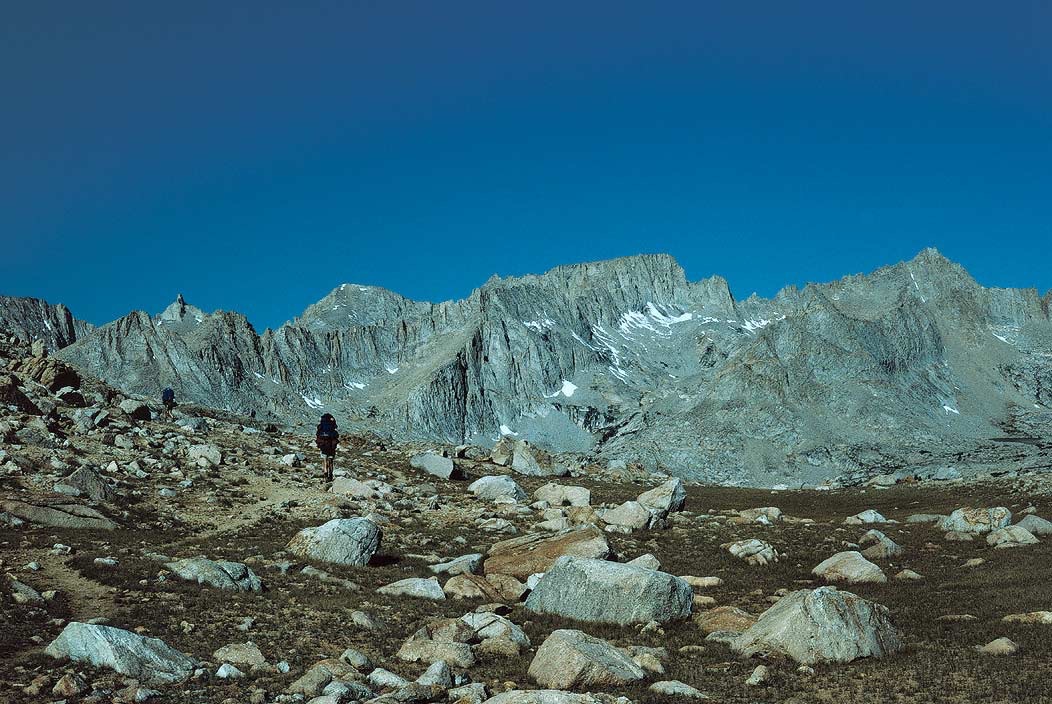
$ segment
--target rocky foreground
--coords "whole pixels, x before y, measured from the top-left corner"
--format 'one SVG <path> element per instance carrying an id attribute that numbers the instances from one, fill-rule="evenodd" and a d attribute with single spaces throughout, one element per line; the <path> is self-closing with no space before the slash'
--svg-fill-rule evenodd
<path id="1" fill-rule="evenodd" d="M 444 702 L 508 704 L 717 701 L 734 702 L 1052 702 L 1049 674 L 1052 616 L 1049 480 L 1038 473 L 967 480 L 897 484 L 882 480 L 865 489 L 779 492 L 706 487 L 646 474 L 632 465 L 565 467 L 524 443 L 504 439 L 494 447 L 386 446 L 378 437 L 346 437 L 332 487 L 323 484 L 310 438 L 202 408 L 181 408 L 174 422 L 160 422 L 149 405 L 82 376 L 43 350 L 4 337 L 0 349 L 0 563 L 5 573 L 0 594 L 0 700 L 16 702 Z"/>

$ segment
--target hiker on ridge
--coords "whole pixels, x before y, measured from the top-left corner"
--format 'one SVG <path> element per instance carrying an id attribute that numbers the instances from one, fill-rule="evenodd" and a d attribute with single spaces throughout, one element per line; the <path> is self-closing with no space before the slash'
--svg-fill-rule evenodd
<path id="1" fill-rule="evenodd" d="M 339 435 L 335 419 L 331 414 L 327 413 L 322 416 L 317 428 L 316 437 L 316 444 L 323 455 L 323 464 L 325 472 L 325 482 L 333 482 L 334 462 L 337 446 L 339 442 Z"/>
<path id="2" fill-rule="evenodd" d="M 166 387 L 162 392 L 162 406 L 163 404 L 162 418 L 168 420 L 172 420 L 174 417 L 173 411 L 176 404 L 174 390 L 170 387 Z"/>

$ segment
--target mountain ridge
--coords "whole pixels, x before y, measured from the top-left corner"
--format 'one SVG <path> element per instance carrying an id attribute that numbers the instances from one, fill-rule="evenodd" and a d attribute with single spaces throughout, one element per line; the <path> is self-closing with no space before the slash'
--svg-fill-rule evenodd
<path id="1" fill-rule="evenodd" d="M 259 332 L 239 313 L 193 309 L 181 296 L 159 316 L 137 311 L 80 337 L 58 355 L 128 391 L 152 396 L 167 385 L 194 402 L 294 423 L 306 423 L 324 409 L 338 415 L 350 429 L 376 430 L 393 438 L 488 444 L 508 433 L 555 451 L 581 453 L 593 458 L 641 461 L 656 469 L 727 483 L 842 477 L 850 480 L 913 463 L 984 463 L 983 457 L 967 458 L 1004 424 L 1044 427 L 1052 393 L 1052 335 L 1047 302 L 1035 289 L 986 288 L 933 248 L 909 260 L 831 282 L 784 287 L 770 300 L 755 295 L 736 301 L 726 280 L 718 275 L 692 282 L 671 255 L 645 255 L 556 267 L 542 274 L 490 279 L 464 299 L 434 303 L 415 301 L 381 288 L 343 283 L 284 326 Z"/>

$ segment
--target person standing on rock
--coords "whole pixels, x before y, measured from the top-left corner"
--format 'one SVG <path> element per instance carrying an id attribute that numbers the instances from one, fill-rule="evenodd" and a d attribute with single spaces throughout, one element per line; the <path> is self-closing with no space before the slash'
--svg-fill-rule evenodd
<path id="1" fill-rule="evenodd" d="M 335 419 L 331 414 L 327 413 L 322 416 L 317 428 L 316 437 L 316 443 L 323 456 L 323 464 L 325 472 L 325 482 L 333 482 L 334 463 L 337 446 L 339 442 L 339 435 Z"/>
<path id="2" fill-rule="evenodd" d="M 162 392 L 162 404 L 164 409 L 161 416 L 166 420 L 172 420 L 174 416 L 173 411 L 176 404 L 174 390 L 170 387 L 166 387 Z"/>

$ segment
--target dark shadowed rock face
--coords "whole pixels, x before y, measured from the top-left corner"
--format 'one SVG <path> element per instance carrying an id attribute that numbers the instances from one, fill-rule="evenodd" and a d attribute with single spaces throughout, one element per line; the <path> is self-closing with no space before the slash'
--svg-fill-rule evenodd
<path id="1" fill-rule="evenodd" d="M 1029 434 L 1048 428 L 1052 403 L 1052 331 L 1045 299 L 1032 290 L 982 288 L 964 270 L 930 249 L 910 261 L 826 284 L 786 288 L 772 299 L 735 300 L 721 277 L 691 283 L 671 256 L 649 255 L 555 268 L 543 275 L 490 280 L 465 299 L 437 304 L 416 302 L 375 287 L 344 284 L 281 328 L 257 333 L 243 316 L 229 312 L 205 313 L 179 299 L 157 317 L 139 311 L 83 336 L 59 354 L 129 392 L 155 396 L 167 385 L 176 389 L 180 399 L 291 422 L 314 422 L 322 412 L 333 412 L 344 430 L 376 430 L 398 438 L 491 444 L 502 436 L 528 441 L 541 450 L 595 452 L 601 460 L 634 460 L 688 478 L 739 484 L 800 484 L 835 478 L 854 483 L 901 469 L 959 465 L 962 451 L 977 465 L 1006 459 L 985 441 L 1008 426 Z"/>
<path id="2" fill-rule="evenodd" d="M 66 306 L 61 304 L 53 305 L 39 299 L 22 297 L 0 296 L 0 330 L 5 330 L 29 342 L 41 339 L 49 350 L 56 351 L 73 343 L 81 336 L 89 332 L 94 327 L 83 321 L 76 320 Z"/>

